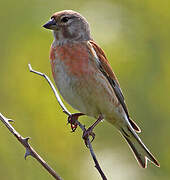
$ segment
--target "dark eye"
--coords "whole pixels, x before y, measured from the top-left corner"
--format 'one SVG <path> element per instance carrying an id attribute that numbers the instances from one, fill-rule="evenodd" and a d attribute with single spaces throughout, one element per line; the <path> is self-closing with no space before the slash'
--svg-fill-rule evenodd
<path id="1" fill-rule="evenodd" d="M 65 22 L 64 23 L 68 22 L 69 18 L 67 17 L 63 17 L 61 20 L 61 22 Z"/>

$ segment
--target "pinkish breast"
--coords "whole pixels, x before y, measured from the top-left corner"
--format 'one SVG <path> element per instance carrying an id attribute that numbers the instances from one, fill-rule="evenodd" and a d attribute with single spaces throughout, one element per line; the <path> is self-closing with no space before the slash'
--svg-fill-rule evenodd
<path id="1" fill-rule="evenodd" d="M 61 62 L 65 64 L 66 67 L 72 75 L 79 76 L 83 75 L 85 73 L 89 72 L 89 56 L 88 51 L 86 45 L 87 44 L 81 43 L 76 43 L 72 44 L 66 44 L 62 46 L 51 47 L 50 57 L 51 61 L 55 60 L 56 59 L 60 60 Z M 52 63 L 53 65 L 53 62 Z"/>

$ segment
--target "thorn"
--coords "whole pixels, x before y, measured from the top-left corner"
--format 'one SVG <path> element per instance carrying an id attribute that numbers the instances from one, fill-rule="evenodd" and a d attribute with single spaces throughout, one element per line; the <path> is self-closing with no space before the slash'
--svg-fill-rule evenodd
<path id="1" fill-rule="evenodd" d="M 27 138 L 23 138 L 24 143 L 28 145 L 28 139 L 29 141 L 30 137 L 25 137 Z"/>
<path id="2" fill-rule="evenodd" d="M 27 156 L 31 155 L 32 157 L 32 154 L 29 148 L 28 139 L 29 141 L 30 137 L 25 137 L 27 138 L 23 138 L 23 140 L 26 145 L 26 152 L 24 157 L 26 161 Z"/>
<path id="3" fill-rule="evenodd" d="M 25 161 L 26 159 L 30 154 L 31 156 L 31 154 L 30 150 L 26 148 L 26 152 L 24 156 Z"/>
<path id="4" fill-rule="evenodd" d="M 23 139 L 25 140 L 24 141 L 28 142 L 28 141 L 30 138 L 31 137 L 27 137 Z"/>
<path id="5" fill-rule="evenodd" d="M 26 139 L 27 142 L 30 138 L 31 137 L 29 137 L 24 138 Z"/>
<path id="6" fill-rule="evenodd" d="M 15 121 L 11 119 L 7 119 L 9 123 L 10 122 L 15 122 Z"/>

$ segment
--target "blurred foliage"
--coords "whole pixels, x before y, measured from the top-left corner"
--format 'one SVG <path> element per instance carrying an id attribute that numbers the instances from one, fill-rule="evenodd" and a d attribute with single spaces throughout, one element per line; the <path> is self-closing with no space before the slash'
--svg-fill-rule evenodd
<path id="1" fill-rule="evenodd" d="M 136 0 L 107 0 L 103 1 L 79 0 L 68 1 L 58 0 L 21 0 L 14 1 L 6 0 L 1 0 L 0 13 L 0 20 L 1 24 L 0 33 L 0 65 L 1 69 L 0 74 L 0 112 L 6 116 L 15 120 L 14 126 L 22 135 L 31 137 L 30 143 L 49 164 L 66 180 L 100 179 L 88 151 L 85 147 L 81 138 L 82 133 L 79 129 L 74 133 L 70 133 L 70 126 L 66 126 L 67 120 L 56 101 L 52 92 L 47 83 L 40 77 L 29 73 L 27 65 L 30 62 L 35 69 L 45 73 L 52 78 L 49 60 L 49 49 L 53 38 L 51 32 L 42 28 L 42 26 L 50 17 L 55 11 L 59 11 L 65 9 L 72 9 L 78 11 L 85 16 L 91 25 L 93 37 L 105 51 L 110 62 L 120 82 L 131 115 L 143 130 L 141 137 L 145 143 L 161 163 L 161 168 L 156 168 L 150 163 L 148 169 L 144 170 L 139 167 L 127 145 L 111 125 L 105 122 L 98 126 L 95 130 L 96 138 L 93 143 L 95 151 L 101 165 L 109 179 L 115 179 L 120 180 L 124 179 L 167 180 L 170 176 L 170 144 L 168 139 L 170 138 L 170 123 L 169 119 L 170 115 L 170 48 L 169 44 L 170 40 L 170 13 L 169 9 L 170 3 L 168 0 L 163 1 L 159 0 L 140 1 Z M 7 130 L 1 122 L 0 125 L 0 179 L 7 180 L 22 180 L 39 179 L 43 180 L 52 179 L 48 173 L 32 158 L 24 159 L 24 149 Z M 94 121 L 87 117 L 81 117 L 82 122 L 88 126 Z M 68 106 L 72 113 L 75 111 Z"/>

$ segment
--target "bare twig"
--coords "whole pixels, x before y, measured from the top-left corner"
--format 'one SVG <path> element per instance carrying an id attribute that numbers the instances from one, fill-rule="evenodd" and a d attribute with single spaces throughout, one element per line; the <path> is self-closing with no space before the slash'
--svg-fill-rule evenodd
<path id="1" fill-rule="evenodd" d="M 9 122 L 14 121 L 12 120 L 7 118 L 0 113 L 0 119 L 2 122 L 8 129 L 18 140 L 24 147 L 25 147 L 26 151 L 24 158 L 25 156 L 25 160 L 29 155 L 35 158 L 49 173 L 57 180 L 62 180 L 60 176 L 45 162 L 31 146 L 28 142 L 29 138 L 30 137 L 23 138 L 13 127 Z"/>
<path id="2" fill-rule="evenodd" d="M 55 95 L 57 100 L 63 111 L 66 115 L 70 116 L 71 114 L 67 109 L 63 103 L 55 88 L 55 87 L 51 81 L 48 77 L 48 76 L 43 73 L 36 71 L 32 69 L 31 64 L 28 64 L 30 72 L 32 72 L 41 76 L 45 78 L 49 84 L 53 91 Z M 88 137 L 87 139 L 87 145 L 90 150 L 91 155 L 94 161 L 96 169 L 97 169 L 101 176 L 103 180 L 107 180 L 107 179 L 100 166 L 98 162 L 95 154 L 90 141 Z M 84 133 L 86 130 L 85 126 L 81 124 L 77 119 L 76 122 L 82 130 Z"/>

